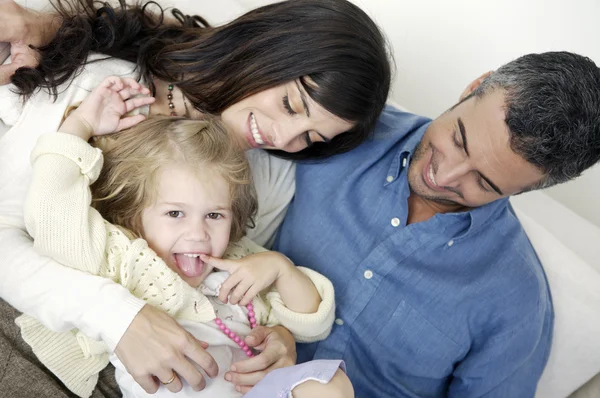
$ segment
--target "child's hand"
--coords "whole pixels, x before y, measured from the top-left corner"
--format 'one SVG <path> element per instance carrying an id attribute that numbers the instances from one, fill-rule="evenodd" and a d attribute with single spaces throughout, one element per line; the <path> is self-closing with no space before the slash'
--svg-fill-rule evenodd
<path id="1" fill-rule="evenodd" d="M 270 286 L 295 266 L 285 256 L 277 252 L 268 251 L 247 256 L 239 260 L 226 260 L 206 255 L 201 255 L 201 260 L 210 266 L 227 271 L 231 274 L 228 278 L 222 285 L 219 292 L 219 300 L 226 304 L 229 295 L 229 303 L 234 304 L 247 305 L 259 293 L 264 289 Z"/>
<path id="2" fill-rule="evenodd" d="M 105 79 L 67 118 L 61 127 L 60 131 L 77 135 L 87 141 L 94 135 L 104 135 L 116 132 L 133 126 L 144 120 L 145 116 L 140 114 L 134 116 L 122 117 L 128 112 L 139 107 L 153 103 L 156 100 L 152 97 L 133 97 L 139 94 L 147 95 L 151 92 L 133 79 L 112 76 Z"/>

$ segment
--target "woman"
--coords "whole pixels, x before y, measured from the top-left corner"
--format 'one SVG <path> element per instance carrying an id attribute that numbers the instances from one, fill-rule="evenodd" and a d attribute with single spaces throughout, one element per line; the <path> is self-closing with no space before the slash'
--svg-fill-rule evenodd
<path id="1" fill-rule="evenodd" d="M 222 27 L 214 28 L 187 27 L 193 20 L 183 17 L 186 27 L 162 26 L 141 7 L 124 13 L 104 7 L 98 15 L 88 6 L 81 5 L 86 17 L 71 17 L 61 7 L 64 22 L 56 40 L 43 49 L 43 56 L 37 72 L 20 71 L 14 80 L 26 96 L 44 84 L 40 77 L 49 79 L 49 88 L 59 95 L 53 104 L 41 92 L 26 103 L 23 113 L 36 108 L 43 109 L 44 117 L 13 117 L 14 127 L 0 141 L 0 202 L 0 249 L 6 256 L 1 265 L 0 295 L 16 307 L 41 319 L 46 325 L 60 331 L 75 327 L 110 344 L 137 382 L 151 393 L 159 387 L 154 375 L 173 370 L 195 388 L 201 389 L 206 381 L 192 364 L 197 363 L 210 376 L 216 375 L 216 365 L 199 342 L 191 338 L 168 316 L 138 302 L 112 283 L 66 269 L 32 253 L 31 244 L 23 232 L 20 202 L 29 178 L 25 159 L 35 140 L 24 136 L 39 134 L 32 126 L 36 123 L 50 129 L 59 122 L 66 108 L 77 103 L 87 89 L 107 74 L 131 74 L 132 65 L 112 60 L 91 63 L 67 90 L 73 71 L 83 64 L 89 51 L 99 51 L 138 63 L 144 81 L 154 86 L 157 103 L 150 108 L 150 113 L 199 115 L 203 112 L 218 113 L 246 146 L 276 149 L 282 155 L 294 158 L 322 157 L 351 149 L 365 138 L 383 106 L 388 93 L 390 74 L 383 38 L 371 20 L 358 8 L 343 0 L 297 0 L 259 8 Z M 260 243 L 266 243 L 273 234 L 293 193 L 292 166 L 252 150 L 251 158 L 261 207 L 256 230 L 249 233 Z M 294 342 L 285 330 L 259 328 L 247 343 L 265 350 L 255 358 L 239 362 L 228 376 L 242 391 L 246 391 L 268 371 L 295 362 Z M 122 319 L 119 330 L 105 330 L 102 318 L 108 315 Z M 179 376 L 167 387 L 174 392 L 181 389 L 181 380 Z M 38 290 L 44 284 L 44 294 L 34 297 L 28 291 Z M 56 280 L 57 284 L 45 283 L 48 279 Z"/>

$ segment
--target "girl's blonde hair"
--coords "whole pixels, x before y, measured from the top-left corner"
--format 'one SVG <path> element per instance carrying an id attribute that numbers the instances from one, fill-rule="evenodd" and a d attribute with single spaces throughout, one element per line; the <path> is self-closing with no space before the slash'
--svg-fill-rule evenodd
<path id="1" fill-rule="evenodd" d="M 246 227 L 253 225 L 252 219 L 257 209 L 256 193 L 252 183 L 250 167 L 242 149 L 232 142 L 229 133 L 221 122 L 213 118 L 202 120 L 192 120 L 170 117 L 156 117 L 143 122 L 128 130 L 109 137 L 103 137 L 95 141 L 94 145 L 102 149 L 104 154 L 104 165 L 99 178 L 92 186 L 95 207 L 107 221 L 125 228 L 138 237 L 142 236 L 141 218 L 143 210 L 152 204 L 156 199 L 156 187 L 158 171 L 165 165 L 176 163 L 184 163 L 193 167 L 199 173 L 217 173 L 229 183 L 233 216 L 230 239 L 234 241 L 244 236 Z"/>

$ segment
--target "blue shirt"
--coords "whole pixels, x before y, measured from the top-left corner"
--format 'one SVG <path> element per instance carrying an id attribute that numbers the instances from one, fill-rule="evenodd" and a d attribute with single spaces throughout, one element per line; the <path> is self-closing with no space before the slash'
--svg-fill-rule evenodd
<path id="1" fill-rule="evenodd" d="M 552 334 L 553 314 L 549 290 L 542 267 L 508 200 L 502 199 L 467 212 L 438 214 L 426 221 L 407 225 L 409 189 L 407 175 L 410 159 L 431 120 L 387 107 L 381 116 L 372 137 L 357 149 L 323 162 L 297 165 L 296 192 L 278 236 L 275 249 L 287 254 L 296 264 L 310 267 L 328 277 L 335 287 L 336 319 L 331 335 L 322 342 L 298 345 L 298 362 L 327 358 L 343 358 L 358 397 L 489 397 L 510 398 L 533 397 L 537 383 L 549 355 Z"/>

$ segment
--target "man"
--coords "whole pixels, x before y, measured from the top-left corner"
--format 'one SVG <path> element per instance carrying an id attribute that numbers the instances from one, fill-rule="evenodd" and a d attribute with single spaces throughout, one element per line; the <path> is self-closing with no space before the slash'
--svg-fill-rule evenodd
<path id="1" fill-rule="evenodd" d="M 337 319 L 329 339 L 318 343 L 298 346 L 298 362 L 319 358 L 344 358 L 358 397 L 532 397 L 550 351 L 553 321 L 551 297 L 541 265 L 508 201 L 509 196 L 571 180 L 600 159 L 600 70 L 590 59 L 564 52 L 526 55 L 471 83 L 460 102 L 433 121 L 390 108 L 385 110 L 371 139 L 356 150 L 321 163 L 297 165 L 296 194 L 280 230 L 275 249 L 286 253 L 295 263 L 307 265 L 331 279 L 336 289 Z"/>

